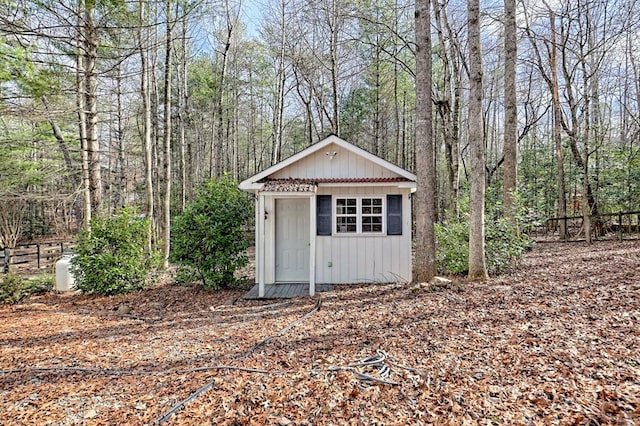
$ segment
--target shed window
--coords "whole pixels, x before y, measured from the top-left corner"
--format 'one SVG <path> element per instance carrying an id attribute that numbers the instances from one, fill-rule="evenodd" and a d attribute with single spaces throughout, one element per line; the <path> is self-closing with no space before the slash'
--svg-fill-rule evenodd
<path id="1" fill-rule="evenodd" d="M 361 208 L 362 216 L 362 233 L 373 232 L 381 233 L 383 220 L 382 211 L 382 198 L 364 198 L 361 200 L 362 204 Z"/>
<path id="2" fill-rule="evenodd" d="M 336 198 L 335 213 L 336 233 L 383 233 L 383 197 L 367 197 L 365 198 Z"/>
<path id="3" fill-rule="evenodd" d="M 336 229 L 337 233 L 353 233 L 357 232 L 357 218 L 358 216 L 357 199 L 353 198 L 336 198 Z"/>

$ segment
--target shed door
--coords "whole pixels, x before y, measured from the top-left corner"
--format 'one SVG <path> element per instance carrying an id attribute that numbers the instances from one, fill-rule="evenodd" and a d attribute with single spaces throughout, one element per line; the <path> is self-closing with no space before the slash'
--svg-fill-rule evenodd
<path id="1" fill-rule="evenodd" d="M 276 199 L 276 219 L 275 260 L 276 264 L 275 271 L 275 278 L 277 282 L 309 282 L 310 233 L 309 198 L 293 198 L 291 199 Z"/>

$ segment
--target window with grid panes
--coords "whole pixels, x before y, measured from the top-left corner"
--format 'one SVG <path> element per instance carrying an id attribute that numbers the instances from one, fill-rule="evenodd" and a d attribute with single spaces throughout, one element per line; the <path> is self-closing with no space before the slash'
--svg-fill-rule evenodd
<path id="1" fill-rule="evenodd" d="M 357 233 L 357 219 L 358 215 L 357 198 L 336 198 L 336 233 Z"/>
<path id="2" fill-rule="evenodd" d="M 336 209 L 335 213 L 336 227 L 336 233 L 383 233 L 383 198 L 379 197 L 366 197 L 364 198 L 346 197 L 336 199 Z"/>
<path id="3" fill-rule="evenodd" d="M 361 198 L 361 232 L 366 233 L 381 233 L 383 230 L 383 221 L 382 198 Z"/>

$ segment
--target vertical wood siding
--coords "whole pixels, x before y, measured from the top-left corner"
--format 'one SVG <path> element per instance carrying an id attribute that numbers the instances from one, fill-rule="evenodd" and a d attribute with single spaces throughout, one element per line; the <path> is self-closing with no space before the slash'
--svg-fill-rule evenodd
<path id="1" fill-rule="evenodd" d="M 334 197 L 349 196 L 359 197 L 368 196 L 381 196 L 385 198 L 387 194 L 401 194 L 403 205 L 403 235 L 390 236 L 385 233 L 378 235 L 346 235 L 316 236 L 315 272 L 316 282 L 328 284 L 411 281 L 411 208 L 408 189 L 400 189 L 392 187 L 324 187 L 320 186 L 317 195 L 330 195 Z M 275 283 L 275 217 L 275 196 L 265 196 L 265 208 L 268 218 L 265 223 L 265 251 L 264 255 L 265 269 L 265 283 L 270 284 Z M 331 220 L 335 221 L 335 213 Z"/>
<path id="2" fill-rule="evenodd" d="M 282 170 L 271 175 L 272 178 L 356 178 L 367 177 L 371 178 L 388 177 L 397 177 L 397 175 L 375 163 L 356 154 L 346 150 L 334 144 L 330 144 L 327 148 L 313 154 L 294 163 Z M 337 154 L 332 158 L 326 155 L 326 152 L 336 152 Z"/>
<path id="3" fill-rule="evenodd" d="M 403 195 L 403 235 L 389 236 L 385 234 L 377 235 L 345 235 L 317 236 L 316 267 L 316 282 L 337 284 L 344 283 L 384 282 L 411 281 L 411 212 L 409 196 L 409 190 L 400 190 L 396 188 L 369 188 L 365 187 L 343 188 L 325 188 L 319 187 L 318 194 L 330 194 L 334 196 L 385 196 L 389 193 Z"/>

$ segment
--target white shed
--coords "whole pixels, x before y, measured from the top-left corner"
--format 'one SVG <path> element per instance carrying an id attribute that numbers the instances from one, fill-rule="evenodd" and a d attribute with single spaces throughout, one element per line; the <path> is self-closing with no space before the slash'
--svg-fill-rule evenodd
<path id="1" fill-rule="evenodd" d="M 336 136 L 332 135 L 277 164 L 241 182 L 239 188 L 256 194 L 256 275 L 259 297 L 264 297 L 266 285 L 281 283 L 309 283 L 309 295 L 314 295 L 316 284 L 370 283 L 412 281 L 411 242 L 411 194 L 417 188 L 415 175 Z"/>

